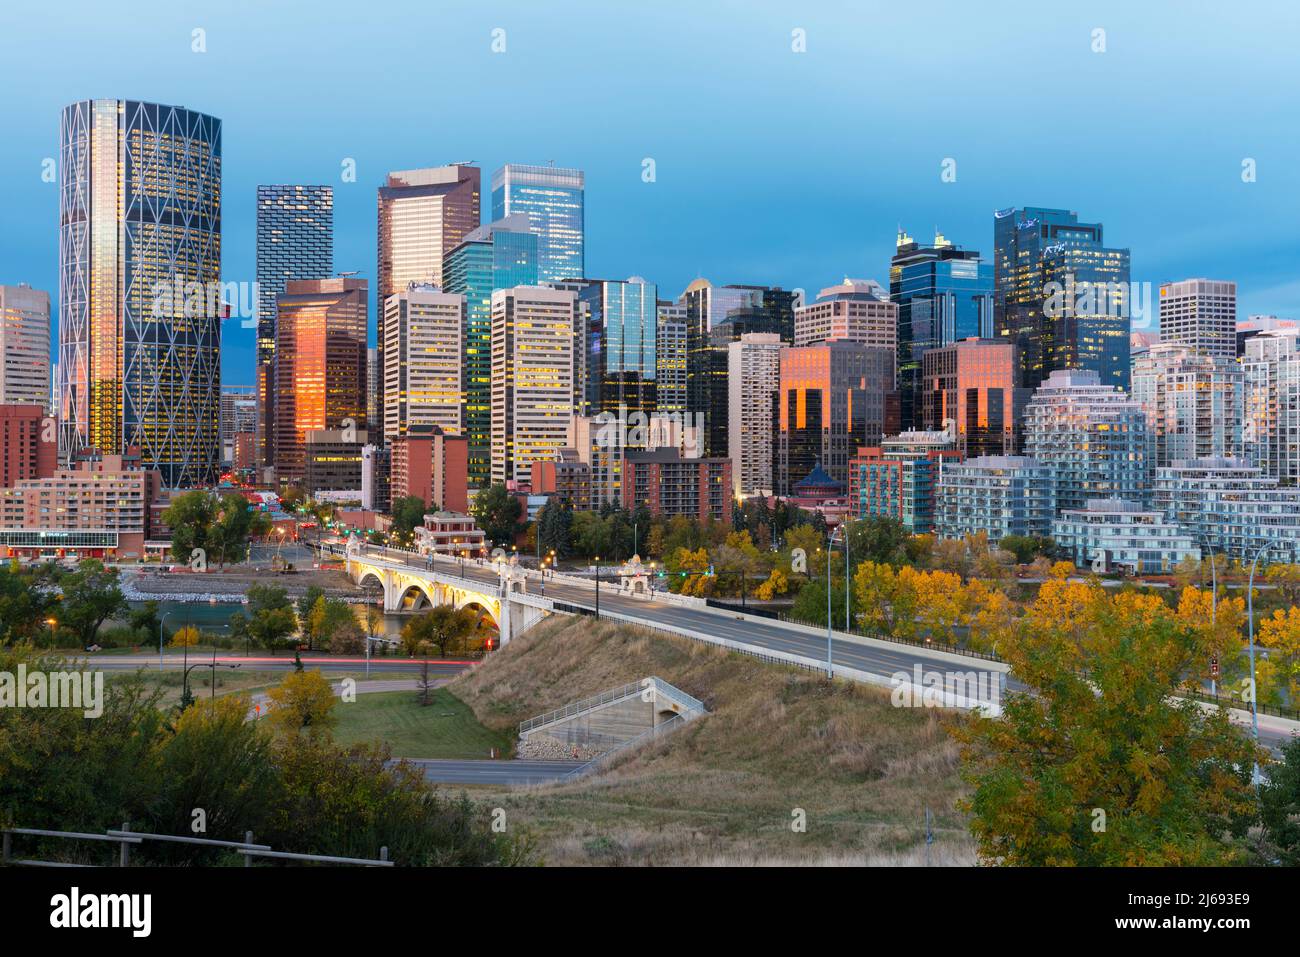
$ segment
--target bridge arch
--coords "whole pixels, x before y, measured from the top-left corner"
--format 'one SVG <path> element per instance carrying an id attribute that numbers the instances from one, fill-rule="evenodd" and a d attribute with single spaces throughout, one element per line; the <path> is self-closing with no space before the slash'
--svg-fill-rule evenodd
<path id="1" fill-rule="evenodd" d="M 422 584 L 412 581 L 403 581 L 397 585 L 401 590 L 397 597 L 396 605 L 399 610 L 408 611 L 422 611 L 437 604 Z"/>

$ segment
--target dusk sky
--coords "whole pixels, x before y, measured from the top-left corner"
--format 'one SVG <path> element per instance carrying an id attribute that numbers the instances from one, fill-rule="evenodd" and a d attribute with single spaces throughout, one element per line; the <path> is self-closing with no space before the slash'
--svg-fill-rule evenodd
<path id="1" fill-rule="evenodd" d="M 487 178 L 503 162 L 573 166 L 587 171 L 587 273 L 598 278 L 645 276 L 672 299 L 698 274 L 720 283 L 765 283 L 816 291 L 847 276 L 886 280 L 897 226 L 928 242 L 937 224 L 951 241 L 991 256 L 993 210 L 1014 205 L 1062 206 L 1105 225 L 1107 245 L 1131 248 L 1133 281 L 1152 283 L 1197 276 L 1238 281 L 1241 318 L 1256 312 L 1300 316 L 1299 84 L 1292 82 L 1300 39 L 1300 7 L 1292 3 L 1090 3 L 1086 9 L 1044 2 L 817 3 L 659 2 L 180 3 L 134 2 L 125 8 L 97 1 L 0 6 L 0 53 L 5 69 L 0 147 L 0 283 L 28 282 L 57 298 L 57 186 L 41 181 L 43 159 L 57 156 L 60 110 L 80 98 L 131 98 L 187 106 L 223 120 L 223 280 L 254 279 L 255 186 L 273 183 L 323 183 L 335 186 L 335 267 L 375 280 L 375 190 L 388 170 L 476 160 Z M 252 333 L 231 324 L 223 342 L 225 382 L 252 383 Z M 192 52 L 193 29 L 205 30 L 207 53 Z M 956 160 L 956 183 L 940 180 L 945 158 Z M 794 29 L 806 30 L 806 53 L 791 51 Z M 346 158 L 356 160 L 356 183 L 340 180 Z M 1241 180 L 1245 158 L 1255 160 L 1257 181 Z M 491 50 L 495 28 L 505 30 L 505 53 Z M 642 182 L 645 158 L 655 161 L 656 182 Z M 1093 52 L 1096 28 L 1105 30 L 1105 52 Z"/>

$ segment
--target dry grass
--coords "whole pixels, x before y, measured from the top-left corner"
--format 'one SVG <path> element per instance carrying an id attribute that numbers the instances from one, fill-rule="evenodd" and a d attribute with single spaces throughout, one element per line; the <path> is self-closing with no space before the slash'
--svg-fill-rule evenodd
<path id="1" fill-rule="evenodd" d="M 579 698 L 649 675 L 659 676 L 706 702 L 711 714 L 622 758 L 604 773 L 576 783 L 494 795 L 511 819 L 534 830 L 549 864 L 818 864 L 822 865 L 925 864 L 925 807 L 934 815 L 931 864 L 972 864 L 976 855 L 963 818 L 952 807 L 959 794 L 958 751 L 944 727 L 959 718 L 948 712 L 892 708 L 886 691 L 765 664 L 684 639 L 671 638 L 627 626 L 554 617 L 449 686 L 489 728 L 508 732 L 521 720 Z M 806 811 L 806 833 L 795 833 L 791 826 L 795 809 Z"/>

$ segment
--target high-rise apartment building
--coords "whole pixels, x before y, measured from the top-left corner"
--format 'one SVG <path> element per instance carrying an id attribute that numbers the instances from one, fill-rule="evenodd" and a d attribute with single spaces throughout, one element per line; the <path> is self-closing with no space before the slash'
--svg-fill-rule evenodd
<path id="1" fill-rule="evenodd" d="M 685 516 L 701 522 L 709 520 L 730 526 L 732 519 L 732 463 L 728 458 L 684 458 L 675 447 L 628 451 L 624 465 L 623 506 L 632 511 L 645 506 L 651 515 L 664 517 Z"/>
<path id="2" fill-rule="evenodd" d="M 1053 470 L 1058 509 L 1084 510 L 1090 500 L 1116 497 L 1138 502 L 1145 501 L 1148 482 L 1146 416 L 1143 406 L 1115 387 L 1101 384 L 1097 373 L 1090 370 L 1056 370 L 1036 390 L 1024 409 L 1024 453 Z"/>
<path id="3" fill-rule="evenodd" d="M 335 279 L 290 281 L 277 302 L 277 340 L 274 364 L 276 430 L 275 441 L 277 478 L 284 483 L 304 480 L 306 467 L 306 433 L 315 430 L 343 430 L 358 434 L 366 429 L 368 285 L 364 279 L 339 278 Z"/>
<path id="4" fill-rule="evenodd" d="M 1172 462 L 1155 470 L 1152 504 L 1169 520 L 1190 531 L 1195 543 L 1247 564 L 1266 545 L 1273 546 L 1263 557 L 1266 562 L 1300 562 L 1300 489 L 1280 486 L 1277 480 L 1239 458 L 1209 457 Z"/>
<path id="5" fill-rule="evenodd" d="M 1244 410 L 1243 443 L 1246 459 L 1285 486 L 1300 485 L 1300 329 L 1290 328 L 1262 333 L 1247 340 L 1242 364 L 1244 375 Z"/>
<path id="6" fill-rule="evenodd" d="M 274 449 L 267 446 L 268 437 L 273 436 L 274 413 L 268 402 L 272 399 L 270 368 L 274 359 L 276 302 L 289 280 L 324 279 L 333 275 L 333 187 L 326 185 L 277 184 L 257 186 L 256 245 L 257 314 L 256 319 L 256 363 L 264 373 L 257 378 L 262 385 L 258 392 L 259 410 L 257 437 L 260 464 L 269 465 L 274 461 Z"/>
<path id="7" fill-rule="evenodd" d="M 21 283 L 17 285 L 0 285 L 0 405 L 38 405 L 48 410 L 51 404 L 50 377 L 50 298 L 48 293 Z"/>
<path id="8" fill-rule="evenodd" d="M 1183 345 L 1203 354 L 1230 357 L 1236 357 L 1237 309 L 1236 282 L 1201 279 L 1189 279 L 1181 281 L 1165 283 L 1160 286 L 1159 313 L 1161 341 Z"/>
<path id="9" fill-rule="evenodd" d="M 507 164 L 493 172 L 491 183 L 491 208 L 493 221 L 515 214 L 526 214 L 532 231 L 538 238 L 538 282 L 553 282 L 585 276 L 584 174 L 582 170 L 515 164 Z"/>
<path id="10" fill-rule="evenodd" d="M 481 170 L 463 163 L 446 166 L 391 172 L 378 190 L 377 298 L 376 307 L 378 319 L 377 358 L 380 368 L 384 367 L 383 303 L 389 298 L 413 284 L 429 284 L 451 292 L 466 292 L 448 286 L 444 272 L 447 255 L 481 224 Z M 379 408 L 383 408 L 383 380 L 380 376 Z"/>
<path id="11" fill-rule="evenodd" d="M 464 356 L 462 382 L 465 405 L 463 431 L 468 440 L 469 487 L 484 488 L 489 484 L 491 468 L 492 388 L 491 318 L 493 292 L 500 289 L 536 285 L 538 281 L 538 237 L 528 230 L 528 219 L 520 213 L 485 225 L 470 232 L 448 255 L 444 264 L 445 292 L 465 296 Z"/>
<path id="12" fill-rule="evenodd" d="M 235 456 L 236 435 L 255 435 L 258 428 L 258 396 L 254 386 L 225 385 L 221 392 L 220 419 L 220 433 L 223 465 L 228 466 L 234 464 Z"/>
<path id="13" fill-rule="evenodd" d="M 994 215 L 994 332 L 1015 345 L 1019 368 L 1017 385 L 1034 390 L 1053 370 L 1079 368 L 1097 371 L 1102 382 L 1127 390 L 1129 383 L 1130 287 L 1130 251 L 1104 245 L 1102 223 L 1082 223 L 1074 211 L 1030 207 L 998 210 Z"/>
<path id="14" fill-rule="evenodd" d="M 987 534 L 991 542 L 997 542 L 1009 535 L 1032 537 L 1050 535 L 1055 512 L 1054 481 L 1051 469 L 1026 456 L 979 456 L 959 462 L 943 462 L 940 473 L 936 531 L 943 538 L 962 538 L 982 532 Z"/>
<path id="15" fill-rule="evenodd" d="M 553 460 L 566 443 L 573 411 L 573 327 L 578 302 L 574 292 L 540 287 L 519 286 L 492 293 L 491 353 L 492 357 L 491 482 L 527 481 L 533 461 Z"/>
<path id="16" fill-rule="evenodd" d="M 1142 405 L 1147 416 L 1148 470 L 1171 467 L 1175 461 L 1211 457 L 1239 457 L 1242 453 L 1245 371 L 1235 358 L 1203 354 L 1178 344 L 1159 343 L 1133 355 L 1132 397 Z"/>
<path id="17" fill-rule="evenodd" d="M 432 286 L 410 286 L 384 302 L 385 366 L 382 372 L 384 384 L 384 434 L 390 442 L 415 425 L 436 425 L 449 434 L 460 435 L 464 432 L 465 416 L 463 385 L 466 296 L 459 294 L 446 293 Z"/>
<path id="18" fill-rule="evenodd" d="M 967 339 L 949 345 L 928 350 L 923 354 L 918 395 L 924 428 L 929 431 L 949 431 L 955 436 L 956 446 L 964 457 L 1011 455 L 1016 449 L 1016 430 L 1023 393 L 1015 387 L 1016 370 L 1013 345 L 1003 340 Z"/>
<path id="19" fill-rule="evenodd" d="M 773 474 L 776 396 L 781 384 L 781 353 L 783 346 L 778 335 L 771 333 L 747 333 L 728 346 L 728 374 L 729 392 L 727 428 L 735 496 L 773 495 Z"/>
<path id="20" fill-rule="evenodd" d="M 822 289 L 815 301 L 798 306 L 794 312 L 794 346 L 802 346 L 837 340 L 845 340 L 894 349 L 897 345 L 898 305 L 890 301 L 885 289 L 873 281 L 846 278 L 841 284 Z"/>
<path id="21" fill-rule="evenodd" d="M 90 446 L 110 455 L 138 447 L 145 467 L 158 469 L 169 488 L 215 484 L 220 460 L 219 420 L 221 326 L 225 311 L 220 285 L 221 239 L 221 120 L 188 109 L 130 100 L 99 99 L 76 102 L 63 110 L 60 127 L 59 214 L 60 447 L 67 458 Z"/>
<path id="22" fill-rule="evenodd" d="M 777 495 L 791 495 L 795 485 L 819 467 L 835 481 L 847 487 L 849 460 L 861 446 L 878 445 L 883 435 L 897 431 L 897 408 L 894 387 L 894 350 L 841 340 L 805 347 L 788 347 L 781 350 L 778 402 L 776 459 L 774 479 Z"/>
<path id="23" fill-rule="evenodd" d="M 896 519 L 912 534 L 929 534 L 934 528 L 939 471 L 944 463 L 961 460 L 953 436 L 946 432 L 907 431 L 885 439 L 878 446 L 860 448 L 850 463 L 848 489 L 851 515 L 856 518 L 887 517 Z"/>
<path id="24" fill-rule="evenodd" d="M 900 230 L 890 270 L 890 298 L 898 307 L 898 385 L 900 397 L 900 416 L 904 429 L 921 428 L 922 414 L 918 391 L 922 355 L 931 348 L 946 346 L 967 338 L 989 338 L 993 336 L 993 266 L 980 261 L 979 253 L 956 246 L 937 232 L 932 246 L 922 245 Z"/>

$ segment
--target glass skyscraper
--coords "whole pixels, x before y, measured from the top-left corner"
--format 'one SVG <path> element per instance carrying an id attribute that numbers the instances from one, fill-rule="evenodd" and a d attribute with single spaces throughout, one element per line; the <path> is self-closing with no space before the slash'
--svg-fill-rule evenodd
<path id="1" fill-rule="evenodd" d="M 924 246 L 900 230 L 890 270 L 890 298 L 898 307 L 897 335 L 898 381 L 901 426 L 905 430 L 920 428 L 923 418 L 919 389 L 922 356 L 929 349 L 946 346 L 967 338 L 990 338 L 993 334 L 993 266 L 980 261 L 979 252 L 956 247 L 937 232 L 933 245 Z"/>
<path id="2" fill-rule="evenodd" d="M 68 457 L 92 446 L 109 455 L 138 446 L 143 466 L 160 469 L 165 485 L 179 487 L 215 484 L 219 474 L 220 358 L 221 323 L 226 310 L 220 290 L 221 232 L 221 120 L 182 108 L 130 100 L 82 100 L 63 109 L 60 126 L 59 201 L 59 387 L 60 449 Z"/>
<path id="3" fill-rule="evenodd" d="M 624 280 L 582 280 L 554 283 L 555 287 L 573 290 L 586 317 L 582 348 L 583 383 L 579 404 L 586 415 L 643 412 L 648 416 L 656 410 L 658 300 L 656 285 L 637 276 Z"/>
<path id="4" fill-rule="evenodd" d="M 273 366 L 276 337 L 276 303 L 287 281 L 331 278 L 333 271 L 333 188 L 326 185 L 259 185 L 257 191 L 256 238 L 257 323 L 257 446 L 259 464 L 274 464 L 274 392 L 270 370 Z"/>
<path id="5" fill-rule="evenodd" d="M 527 213 L 532 229 L 538 238 L 538 282 L 550 282 L 585 277 L 585 245 L 584 174 L 582 170 L 515 164 L 507 164 L 493 173 L 491 183 L 492 220 L 496 221 L 517 213 Z"/>
<path id="6" fill-rule="evenodd" d="M 468 474 L 470 487 L 485 488 L 491 481 L 491 412 L 492 392 L 491 321 L 492 295 L 497 290 L 538 284 L 538 237 L 531 231 L 526 217 L 513 215 L 474 230 L 449 252 L 443 266 L 444 292 L 465 295 L 465 320 L 463 380 L 465 433 L 468 438 Z"/>
<path id="7" fill-rule="evenodd" d="M 994 213 L 994 333 L 1015 343 L 1021 388 L 1036 389 L 1054 369 L 1082 369 L 1096 370 L 1102 383 L 1127 390 L 1129 383 L 1130 251 L 1105 247 L 1102 223 L 1081 223 L 1075 211 L 1029 207 L 1002 209 Z"/>

